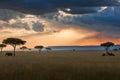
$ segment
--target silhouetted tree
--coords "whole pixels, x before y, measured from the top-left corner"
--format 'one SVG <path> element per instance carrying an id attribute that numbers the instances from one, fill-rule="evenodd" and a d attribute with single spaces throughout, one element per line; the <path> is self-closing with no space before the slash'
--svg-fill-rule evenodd
<path id="1" fill-rule="evenodd" d="M 106 43 L 102 43 L 101 46 L 105 47 L 106 53 L 107 54 L 109 55 L 109 48 L 112 46 L 114 46 L 114 43 L 110 42 L 104 42 Z"/>
<path id="2" fill-rule="evenodd" d="M 119 51 L 120 49 L 120 48 L 118 49 Z"/>
<path id="3" fill-rule="evenodd" d="M 2 51 L 5 46 L 6 48 L 6 45 L 4 44 L 0 44 L 0 48 L 1 52 L 2 55 Z"/>
<path id="4" fill-rule="evenodd" d="M 19 48 L 23 51 L 28 48 L 25 46 L 23 46 Z"/>
<path id="5" fill-rule="evenodd" d="M 44 48 L 48 51 L 53 50 L 49 47 Z"/>
<path id="6" fill-rule="evenodd" d="M 39 50 L 39 53 L 41 53 L 41 50 L 45 47 L 41 45 L 33 47 Z"/>
<path id="7" fill-rule="evenodd" d="M 30 48 L 28 48 L 28 50 L 33 50 Z"/>
<path id="8" fill-rule="evenodd" d="M 13 47 L 14 51 L 13 52 L 15 57 L 15 52 L 17 44 L 18 45 L 23 45 L 27 42 L 23 40 L 18 38 L 6 38 L 8 39 L 4 39 L 2 43 L 10 45 Z"/>

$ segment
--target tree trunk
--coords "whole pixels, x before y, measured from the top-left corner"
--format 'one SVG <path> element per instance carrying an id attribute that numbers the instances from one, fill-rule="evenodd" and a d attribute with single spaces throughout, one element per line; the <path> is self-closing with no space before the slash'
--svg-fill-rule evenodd
<path id="1" fill-rule="evenodd" d="M 1 49 L 1 55 L 2 53 L 2 47 Z"/>
<path id="2" fill-rule="evenodd" d="M 39 54 L 41 54 L 41 49 L 39 49 Z"/>
<path id="3" fill-rule="evenodd" d="M 108 47 L 106 47 L 106 54 L 109 55 Z"/>
<path id="4" fill-rule="evenodd" d="M 13 54 L 15 57 L 15 52 L 16 46 L 14 48 Z"/>

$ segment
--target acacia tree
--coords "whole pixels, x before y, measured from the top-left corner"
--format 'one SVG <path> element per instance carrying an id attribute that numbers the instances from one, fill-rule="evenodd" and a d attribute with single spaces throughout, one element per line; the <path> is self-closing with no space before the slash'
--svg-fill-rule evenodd
<path id="1" fill-rule="evenodd" d="M 23 46 L 19 48 L 23 51 L 28 48 L 25 46 Z"/>
<path id="2" fill-rule="evenodd" d="M 41 45 L 33 47 L 36 49 L 38 49 L 39 53 L 41 53 L 41 50 L 45 47 Z"/>
<path id="3" fill-rule="evenodd" d="M 53 50 L 49 47 L 46 47 L 47 52 L 48 51 Z"/>
<path id="4" fill-rule="evenodd" d="M 18 45 L 23 45 L 27 42 L 23 40 L 18 38 L 6 38 L 8 39 L 4 39 L 2 43 L 9 45 L 11 45 L 12 46 L 14 50 L 13 49 L 14 57 L 15 55 L 16 51 L 15 53 L 16 47 Z"/>
<path id="5" fill-rule="evenodd" d="M 101 46 L 105 47 L 106 53 L 107 54 L 109 55 L 109 48 L 112 46 L 114 46 L 114 43 L 110 42 L 104 42 L 106 43 L 102 43 Z"/>
<path id="6" fill-rule="evenodd" d="M 1 52 L 2 55 L 2 51 L 5 46 L 6 48 L 6 45 L 4 44 L 0 44 L 0 48 Z"/>

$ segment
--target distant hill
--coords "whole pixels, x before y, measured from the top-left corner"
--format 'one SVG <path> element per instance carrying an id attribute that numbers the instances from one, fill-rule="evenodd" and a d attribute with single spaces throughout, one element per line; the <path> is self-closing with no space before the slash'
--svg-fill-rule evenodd
<path id="1" fill-rule="evenodd" d="M 82 50 L 104 50 L 106 48 L 99 46 L 48 46 L 53 50 L 79 50 L 77 51 Z M 110 48 L 111 50 L 114 49 L 119 49 L 120 47 L 120 45 L 116 45 Z"/>

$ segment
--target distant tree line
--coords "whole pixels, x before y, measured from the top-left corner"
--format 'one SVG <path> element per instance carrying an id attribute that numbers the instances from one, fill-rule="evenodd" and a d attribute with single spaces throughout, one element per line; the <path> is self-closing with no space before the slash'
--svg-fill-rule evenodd
<path id="1" fill-rule="evenodd" d="M 2 43 L 1 45 L 0 43 L 0 51 L 2 55 L 3 48 L 7 47 L 7 45 L 11 45 L 13 48 L 13 54 L 15 57 L 16 51 L 16 47 L 19 45 L 23 45 L 27 42 L 26 41 L 18 38 L 7 38 L 3 40 Z M 103 56 L 107 55 L 112 56 L 114 56 L 114 54 L 109 52 L 110 47 L 116 45 L 112 42 L 104 42 L 106 43 L 102 43 L 99 45 L 105 47 L 106 54 L 103 54 Z M 46 49 L 45 47 L 41 45 L 38 45 L 33 48 L 38 49 L 39 54 L 41 54 L 41 51 L 44 47 L 47 51 L 51 50 L 51 48 L 50 47 L 46 47 Z M 32 49 L 25 47 L 27 46 L 23 46 L 19 48 L 23 51 L 26 49 L 30 50 Z M 112 51 L 117 51 L 118 49 L 112 49 L 114 50 Z M 119 47 L 119 51 L 120 49 Z"/>
<path id="2" fill-rule="evenodd" d="M 19 45 L 23 45 L 27 42 L 26 41 L 18 38 L 7 38 L 3 40 L 2 43 L 1 45 L 0 43 L 0 50 L 2 51 L 0 51 L 2 55 L 3 48 L 7 47 L 7 45 L 9 45 L 13 47 L 13 54 L 15 57 L 16 53 L 16 47 Z M 38 45 L 33 48 L 38 49 L 39 55 L 41 52 L 41 50 L 45 47 L 41 45 Z M 25 49 L 31 50 L 32 49 L 25 47 L 27 46 L 23 46 L 19 48 L 24 52 Z M 52 49 L 49 47 L 44 48 L 49 51 L 50 50 Z"/>

